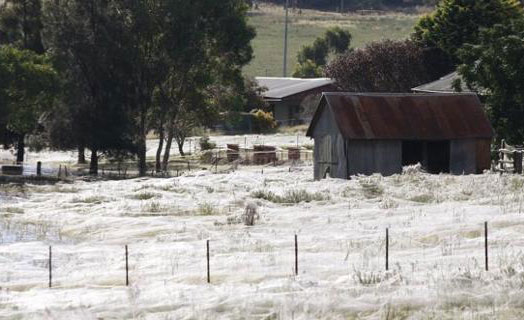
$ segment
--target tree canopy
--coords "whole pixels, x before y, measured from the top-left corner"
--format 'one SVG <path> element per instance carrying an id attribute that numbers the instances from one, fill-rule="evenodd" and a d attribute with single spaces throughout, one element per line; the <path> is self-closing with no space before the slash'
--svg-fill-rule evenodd
<path id="1" fill-rule="evenodd" d="M 159 133 L 162 143 L 167 130 L 166 154 L 169 159 L 170 140 L 174 137 L 181 137 L 181 126 L 187 124 L 189 119 L 202 121 L 208 117 L 196 117 L 191 114 L 207 111 L 208 89 L 217 83 L 240 87 L 244 81 L 240 69 L 253 58 L 250 43 L 255 34 L 253 28 L 248 26 L 246 18 L 247 6 L 243 0 L 226 0 L 222 1 L 204 0 L 195 1 L 173 0 L 145 1 L 113 0 L 58 0 L 45 3 L 45 25 L 51 49 L 63 66 L 64 78 L 75 88 L 74 92 L 82 99 L 66 99 L 71 115 L 86 114 L 90 117 L 73 117 L 80 121 L 85 129 L 84 141 L 94 154 L 120 148 L 137 154 L 139 161 L 139 174 L 144 175 L 146 171 L 146 135 L 152 128 Z M 118 140 L 112 132 L 116 128 L 127 128 L 117 137 L 126 138 Z M 121 114 L 126 116 L 111 118 L 110 114 Z M 97 173 L 94 165 L 91 171 Z M 97 161 L 92 157 L 92 164 Z"/>
<path id="2" fill-rule="evenodd" d="M 11 142 L 5 140 L 7 131 L 21 136 L 35 132 L 38 128 L 39 120 L 51 109 L 59 89 L 58 84 L 58 75 L 52 66 L 48 57 L 43 55 L 39 55 L 29 50 L 20 50 L 10 46 L 0 46 L 0 74 L 2 81 L 0 88 L 0 97 L 1 115 L 0 124 L 4 133 L 2 142 L 5 144 Z M 23 161 L 23 159 L 18 158 L 19 161 Z"/>
<path id="3" fill-rule="evenodd" d="M 330 53 L 335 55 L 339 55 L 349 50 L 350 44 L 352 37 L 349 32 L 338 27 L 333 27 L 328 29 L 323 36 L 319 37 L 310 45 L 304 45 L 297 55 L 297 63 L 293 76 L 301 78 L 313 78 L 322 76 L 323 72 L 323 69 L 328 62 Z"/>
<path id="4" fill-rule="evenodd" d="M 523 144 L 524 138 L 524 19 L 518 19 L 479 32 L 479 45 L 466 45 L 464 49 L 460 51 L 461 58 L 464 62 L 459 69 L 464 78 L 469 85 L 478 89 L 487 99 L 487 111 L 496 132 L 498 140 L 504 139 L 513 144 Z"/>
<path id="5" fill-rule="evenodd" d="M 340 56 L 330 63 L 326 68 L 326 75 L 334 79 L 339 87 L 344 90 L 354 92 L 410 92 L 411 88 L 431 80 L 426 64 L 425 59 L 424 50 L 410 40 L 400 41 L 384 40 L 384 41 L 372 43 L 361 49 L 357 49 Z"/>
<path id="6" fill-rule="evenodd" d="M 436 10 L 420 19 L 414 29 L 412 39 L 421 46 L 428 47 L 439 48 L 452 58 L 455 63 L 459 62 L 458 50 L 462 48 L 465 44 L 475 44 L 479 43 L 479 37 L 481 29 L 486 28 L 490 28 L 496 24 L 500 24 L 515 18 L 522 17 L 523 11 L 522 6 L 518 0 L 443 0 L 438 3 Z"/>

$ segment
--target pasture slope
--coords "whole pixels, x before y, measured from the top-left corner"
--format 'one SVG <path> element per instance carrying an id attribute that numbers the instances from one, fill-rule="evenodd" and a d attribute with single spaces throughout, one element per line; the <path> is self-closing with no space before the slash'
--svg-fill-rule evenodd
<path id="1" fill-rule="evenodd" d="M 305 9 L 300 12 L 290 10 L 289 21 L 288 56 L 288 76 L 292 75 L 296 62 L 296 55 L 302 46 L 312 44 L 315 39 L 323 34 L 328 28 L 336 26 L 349 30 L 353 37 L 351 45 L 354 48 L 359 48 L 370 42 L 385 39 L 391 39 L 395 40 L 408 38 L 415 24 L 422 15 L 417 12 L 413 13 L 389 12 L 362 14 L 354 13 L 342 14 L 331 12 L 325 12 Z M 244 73 L 249 76 L 274 76 L 279 77 L 283 76 L 284 25 L 285 17 L 283 8 L 278 6 L 262 4 L 259 10 L 251 10 L 249 21 L 256 29 L 257 35 L 252 43 L 254 51 L 254 60 L 244 68 Z"/>

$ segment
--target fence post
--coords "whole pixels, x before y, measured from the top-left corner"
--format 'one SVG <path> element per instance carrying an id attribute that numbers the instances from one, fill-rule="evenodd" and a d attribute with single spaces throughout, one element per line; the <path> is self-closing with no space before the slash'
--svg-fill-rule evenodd
<path id="1" fill-rule="evenodd" d="M 488 224 L 487 220 L 484 224 L 485 230 L 485 270 L 487 271 L 489 270 L 488 261 Z"/>
<path id="2" fill-rule="evenodd" d="M 386 271 L 390 270 L 389 269 L 389 228 L 386 228 L 386 265 L 385 263 Z"/>
<path id="3" fill-rule="evenodd" d="M 53 247 L 49 246 L 49 288 L 52 288 L 52 248 Z"/>
<path id="4" fill-rule="evenodd" d="M 207 261 L 207 283 L 209 284 L 211 279 L 210 278 L 210 253 L 209 244 L 209 240 L 206 241 Z"/>
<path id="5" fill-rule="evenodd" d="M 298 238 L 296 234 L 295 235 L 295 275 L 298 276 Z"/>
<path id="6" fill-rule="evenodd" d="M 513 153 L 514 169 L 514 173 L 518 174 L 522 174 L 523 172 L 523 152 L 521 151 L 514 151 Z"/>
<path id="7" fill-rule="evenodd" d="M 504 171 L 504 164 L 505 156 L 504 151 L 500 150 L 499 153 L 499 164 L 501 171 Z M 501 149 L 505 149 L 505 141 L 506 140 L 502 139 L 501 144 Z"/>
<path id="8" fill-rule="evenodd" d="M 125 245 L 125 260 L 126 276 L 126 286 L 129 286 L 129 278 L 128 274 L 129 270 L 128 263 L 128 245 Z"/>

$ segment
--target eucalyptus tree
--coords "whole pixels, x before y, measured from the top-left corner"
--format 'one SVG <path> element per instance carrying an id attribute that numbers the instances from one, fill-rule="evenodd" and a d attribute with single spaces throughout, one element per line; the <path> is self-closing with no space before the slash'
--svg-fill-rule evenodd
<path id="1" fill-rule="evenodd" d="M 8 45 L 21 50 L 28 50 L 41 55 L 45 52 L 42 40 L 42 31 L 43 27 L 42 20 L 42 7 L 41 0 L 7 0 L 0 6 L 0 44 Z M 10 142 L 16 141 L 17 157 L 17 161 L 21 163 L 24 159 L 25 149 L 25 141 L 27 134 L 34 133 L 33 130 L 37 125 L 36 121 L 33 123 L 26 123 L 23 131 L 18 120 L 18 128 L 16 132 L 12 131 L 5 127 L 3 129 L 4 132 L 3 137 L 9 137 Z M 26 121 L 38 119 L 38 114 L 33 117 L 23 117 Z M 26 110 L 20 110 L 19 115 L 19 121 L 22 115 Z M 16 110 L 12 110 L 14 113 L 19 112 Z M 25 58 L 29 57 L 25 54 Z"/>
<path id="2" fill-rule="evenodd" d="M 118 39 L 122 31 L 121 26 L 114 21 L 119 14 L 117 9 L 110 1 L 94 0 L 58 0 L 47 2 L 45 8 L 46 35 L 64 80 L 67 90 L 63 100 L 69 119 L 64 120 L 70 122 L 69 127 L 91 151 L 90 174 L 98 174 L 98 162 L 100 154 L 116 150 L 135 151 L 134 140 L 134 126 L 129 116 L 129 106 L 127 102 L 126 81 L 122 80 L 122 69 L 127 66 L 120 58 L 125 51 Z"/>
<path id="3" fill-rule="evenodd" d="M 218 85 L 241 87 L 243 80 L 241 69 L 252 59 L 252 50 L 250 42 L 255 37 L 255 31 L 247 22 L 247 6 L 243 0 L 226 0 L 222 1 L 204 0 L 191 1 L 169 0 L 166 7 L 166 29 L 172 31 L 165 35 L 166 53 L 168 61 L 168 75 L 158 87 L 167 105 L 165 127 L 165 135 L 166 141 L 162 164 L 163 169 L 166 170 L 173 138 L 177 142 L 179 151 L 183 155 L 183 145 L 190 130 L 195 126 L 208 124 L 218 118 L 219 109 L 216 104 L 211 104 L 210 89 Z M 157 149 L 157 164 L 162 153 Z M 163 143 L 159 143 L 160 149 Z"/>
<path id="4" fill-rule="evenodd" d="M 0 99 L 1 115 L 0 124 L 2 125 L 3 137 L 8 133 L 12 133 L 19 137 L 23 137 L 28 134 L 36 132 L 38 128 L 40 118 L 52 107 L 59 89 L 58 84 L 58 75 L 51 64 L 48 57 L 44 55 L 40 55 L 28 50 L 21 50 L 5 45 L 0 47 L 0 74 L 2 81 L 0 88 Z M 17 162 L 23 162 L 24 139 L 20 139 L 17 145 Z M 4 146 L 10 141 L 3 140 Z"/>

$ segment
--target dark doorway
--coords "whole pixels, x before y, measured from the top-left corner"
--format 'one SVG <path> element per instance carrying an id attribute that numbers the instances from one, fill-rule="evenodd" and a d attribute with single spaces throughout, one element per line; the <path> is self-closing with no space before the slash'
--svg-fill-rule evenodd
<path id="1" fill-rule="evenodd" d="M 423 164 L 423 157 L 424 143 L 420 141 L 402 141 L 402 166 L 413 165 L 419 163 Z"/>
<path id="2" fill-rule="evenodd" d="M 433 141 L 431 142 L 427 142 L 427 171 L 432 174 L 445 173 L 450 173 L 450 141 Z"/>

